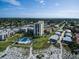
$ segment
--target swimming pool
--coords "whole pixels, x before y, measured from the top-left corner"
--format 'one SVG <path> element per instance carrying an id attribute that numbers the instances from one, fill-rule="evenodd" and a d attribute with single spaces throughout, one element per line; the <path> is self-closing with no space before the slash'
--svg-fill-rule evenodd
<path id="1" fill-rule="evenodd" d="M 24 38 L 20 38 L 18 41 L 18 43 L 22 44 L 26 44 L 31 43 L 31 39 L 26 37 L 22 37 Z"/>

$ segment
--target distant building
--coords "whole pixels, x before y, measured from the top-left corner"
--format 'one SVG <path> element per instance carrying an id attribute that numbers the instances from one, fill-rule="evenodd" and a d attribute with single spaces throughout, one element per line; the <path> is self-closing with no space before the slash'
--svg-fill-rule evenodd
<path id="1" fill-rule="evenodd" d="M 23 27 L 19 30 L 23 32 L 27 32 L 27 28 L 29 27 Z"/>
<path id="2" fill-rule="evenodd" d="M 32 26 L 28 25 L 30 26 L 25 26 L 20 29 L 20 32 L 23 32 L 29 34 L 33 34 L 34 32 L 34 26 Z"/>
<path id="3" fill-rule="evenodd" d="M 0 40 L 4 40 L 7 36 L 7 33 L 0 33 Z"/>
<path id="4" fill-rule="evenodd" d="M 44 21 L 40 21 L 34 24 L 34 35 L 42 36 L 44 33 Z"/>
<path id="5" fill-rule="evenodd" d="M 2 30 L 4 31 L 0 31 L 0 40 L 3 40 L 7 37 L 9 37 L 9 32 L 7 31 Z"/>
<path id="6" fill-rule="evenodd" d="M 17 28 L 14 28 L 13 31 L 15 32 L 17 32 L 21 29 Z"/>
<path id="7" fill-rule="evenodd" d="M 4 30 L 0 30 L 0 41 L 3 40 L 4 40 L 8 37 L 15 34 L 15 32 L 13 30 L 9 29 L 2 29 Z"/>

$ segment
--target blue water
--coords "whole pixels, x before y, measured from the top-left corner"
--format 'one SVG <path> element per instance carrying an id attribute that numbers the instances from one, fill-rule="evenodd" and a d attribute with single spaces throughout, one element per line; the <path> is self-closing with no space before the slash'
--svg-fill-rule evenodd
<path id="1" fill-rule="evenodd" d="M 22 40 L 20 41 L 24 42 L 30 40 L 27 38 L 22 38 Z"/>
<path id="2" fill-rule="evenodd" d="M 18 40 L 22 42 L 31 41 L 29 38 L 25 37 L 21 38 Z"/>

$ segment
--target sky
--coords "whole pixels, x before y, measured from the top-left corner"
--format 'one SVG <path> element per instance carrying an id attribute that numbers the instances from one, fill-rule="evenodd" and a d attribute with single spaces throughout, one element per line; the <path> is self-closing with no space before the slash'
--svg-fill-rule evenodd
<path id="1" fill-rule="evenodd" d="M 79 18 L 79 0 L 0 0 L 0 18 L 3 17 L 23 17 L 23 18 L 27 17 L 34 18 Z"/>

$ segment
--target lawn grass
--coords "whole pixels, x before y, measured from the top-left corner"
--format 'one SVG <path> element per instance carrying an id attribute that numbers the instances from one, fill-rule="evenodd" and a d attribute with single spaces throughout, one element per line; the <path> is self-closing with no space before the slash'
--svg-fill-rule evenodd
<path id="1" fill-rule="evenodd" d="M 40 36 L 35 39 L 33 39 L 33 48 L 36 49 L 44 49 L 49 47 L 50 45 L 50 43 L 48 43 L 49 39 L 49 37 L 55 34 L 55 30 L 54 32 L 50 33 L 50 35 L 46 35 Z"/>
<path id="2" fill-rule="evenodd" d="M 48 47 L 49 45 L 48 40 L 48 36 L 43 36 L 41 37 L 40 37 L 36 39 L 34 39 L 33 46 L 34 49 L 43 49 Z"/>
<path id="3" fill-rule="evenodd" d="M 0 41 L 0 52 L 6 49 L 6 47 L 10 45 L 14 42 L 20 37 L 23 35 L 21 34 L 14 34 L 16 35 L 6 38 L 6 40 L 4 41 Z"/>

